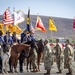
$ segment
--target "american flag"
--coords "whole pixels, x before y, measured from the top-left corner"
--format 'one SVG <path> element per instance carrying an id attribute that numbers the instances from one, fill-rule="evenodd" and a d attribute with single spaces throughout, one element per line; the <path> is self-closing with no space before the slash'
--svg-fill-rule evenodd
<path id="1" fill-rule="evenodd" d="M 10 9 L 6 9 L 6 10 L 3 15 L 4 20 L 3 21 L 4 26 L 5 25 L 14 23 L 14 21 L 12 15 L 9 10 Z"/>
<path id="2" fill-rule="evenodd" d="M 33 26 L 32 27 L 32 23 L 31 22 L 30 29 L 32 32 L 33 33 L 35 33 L 35 30 Z"/>

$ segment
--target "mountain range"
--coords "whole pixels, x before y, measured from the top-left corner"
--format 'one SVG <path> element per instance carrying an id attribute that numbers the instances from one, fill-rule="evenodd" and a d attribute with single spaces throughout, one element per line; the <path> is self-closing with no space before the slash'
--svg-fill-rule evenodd
<path id="1" fill-rule="evenodd" d="M 35 37 L 40 38 L 59 38 L 62 37 L 60 38 L 74 37 L 75 33 L 75 31 L 73 29 L 73 19 L 65 18 L 58 17 L 46 16 L 41 16 L 40 14 L 40 17 L 47 31 L 46 33 L 36 30 L 35 33 Z M 48 21 L 49 17 L 52 17 L 54 22 L 57 29 L 57 32 L 53 31 L 50 31 L 49 28 L 49 23 L 48 25 L 49 22 Z M 31 15 L 30 18 L 31 21 L 34 28 L 35 28 L 37 16 L 35 15 Z M 23 31 L 26 27 L 26 22 L 23 22 L 19 24 L 19 26 Z M 2 22 L 3 18 L 1 14 L 0 17 L 0 22 Z"/>

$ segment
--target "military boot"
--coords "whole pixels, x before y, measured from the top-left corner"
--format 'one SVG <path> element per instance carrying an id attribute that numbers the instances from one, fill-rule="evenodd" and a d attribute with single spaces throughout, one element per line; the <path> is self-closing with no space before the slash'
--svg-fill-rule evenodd
<path id="1" fill-rule="evenodd" d="M 72 71 L 68 71 L 70 72 L 66 73 L 66 75 L 73 75 Z"/>
<path id="2" fill-rule="evenodd" d="M 56 73 L 62 73 L 62 71 L 60 69 L 59 72 Z"/>
<path id="3" fill-rule="evenodd" d="M 50 74 L 50 69 L 49 71 L 48 69 L 46 74 Z"/>

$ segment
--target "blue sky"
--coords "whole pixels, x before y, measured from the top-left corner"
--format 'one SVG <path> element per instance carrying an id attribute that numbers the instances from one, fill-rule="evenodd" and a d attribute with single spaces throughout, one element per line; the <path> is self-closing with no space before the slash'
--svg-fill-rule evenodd
<path id="1" fill-rule="evenodd" d="M 25 13 L 26 15 L 28 11 L 29 6 L 30 8 L 30 13 L 33 15 L 37 15 L 38 12 L 40 14 L 38 15 L 50 16 L 57 17 L 70 18 L 74 18 L 75 16 L 75 0 L 0 0 L 0 15 L 2 15 L 7 7 L 11 7 L 10 8 L 11 13 L 13 13 L 13 7 L 15 7 L 15 10 L 20 10 L 20 9 L 24 11 Z"/>

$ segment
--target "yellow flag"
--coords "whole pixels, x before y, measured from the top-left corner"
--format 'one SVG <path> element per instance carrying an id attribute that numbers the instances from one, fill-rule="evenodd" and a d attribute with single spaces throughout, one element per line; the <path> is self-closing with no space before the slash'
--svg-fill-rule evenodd
<path id="1" fill-rule="evenodd" d="M 19 34 L 23 31 L 22 30 L 19 26 L 16 25 L 15 27 L 16 29 L 16 33 Z"/>
<path id="2" fill-rule="evenodd" d="M 15 30 L 16 32 L 16 30 L 14 26 L 10 24 L 8 27 L 8 29 L 12 34 Z"/>
<path id="3" fill-rule="evenodd" d="M 10 30 L 8 28 L 9 25 L 6 25 L 6 31 Z"/>
<path id="4" fill-rule="evenodd" d="M 49 18 L 49 30 L 53 31 L 57 31 L 57 30 L 56 26 L 55 26 L 53 21 L 52 18 Z"/>
<path id="5" fill-rule="evenodd" d="M 17 25 L 15 26 L 14 26 L 10 24 L 8 27 L 8 28 L 11 33 L 16 32 L 18 34 L 20 34 L 22 32 L 21 27 L 20 29 Z"/>
<path id="6" fill-rule="evenodd" d="M 2 30 L 3 34 L 5 34 L 4 30 L 3 25 L 4 24 L 0 23 L 0 30 Z"/>

